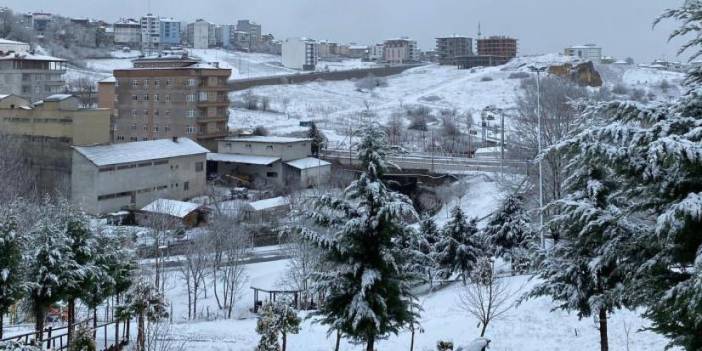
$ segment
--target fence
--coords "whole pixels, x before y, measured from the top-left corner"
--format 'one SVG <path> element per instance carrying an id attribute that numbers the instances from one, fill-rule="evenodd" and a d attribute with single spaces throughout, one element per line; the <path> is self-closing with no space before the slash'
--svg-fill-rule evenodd
<path id="1" fill-rule="evenodd" d="M 34 331 L 5 338 L 0 340 L 0 342 L 11 341 L 16 341 L 26 345 L 35 345 L 47 350 L 59 351 L 68 349 L 69 343 L 69 328 L 74 329 L 73 336 L 78 328 L 82 327 L 86 327 L 91 331 L 96 342 L 97 349 L 103 351 L 112 351 L 121 350 L 129 341 L 129 337 L 130 321 L 113 321 L 101 324 L 93 325 L 89 325 L 92 319 L 89 319 L 75 323 L 73 326 L 67 326 L 55 328 L 50 326 L 41 331 Z M 108 329 L 113 329 L 114 340 L 110 340 L 111 334 L 108 338 Z M 123 326 L 120 334 L 120 324 L 124 325 Z M 101 336 L 101 340 L 97 338 Z"/>

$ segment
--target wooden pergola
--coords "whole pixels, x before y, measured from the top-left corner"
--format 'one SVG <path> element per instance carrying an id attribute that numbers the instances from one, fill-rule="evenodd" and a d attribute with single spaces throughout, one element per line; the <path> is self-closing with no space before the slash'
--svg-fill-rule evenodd
<path id="1" fill-rule="evenodd" d="M 252 285 L 251 289 L 254 290 L 254 303 L 253 312 L 257 313 L 259 309 L 263 304 L 264 301 L 260 299 L 260 293 L 268 295 L 268 301 L 274 302 L 281 296 L 292 296 L 293 298 L 292 302 L 294 308 L 299 309 L 300 296 L 303 290 L 270 290 L 261 288 L 253 287 Z"/>

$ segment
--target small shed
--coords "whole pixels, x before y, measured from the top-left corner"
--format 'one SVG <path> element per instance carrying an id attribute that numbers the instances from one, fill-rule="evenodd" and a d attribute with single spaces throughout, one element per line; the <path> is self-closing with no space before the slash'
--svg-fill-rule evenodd
<path id="1" fill-rule="evenodd" d="M 290 203 L 287 197 L 276 197 L 267 199 L 251 202 L 244 205 L 242 209 L 242 213 L 245 219 L 256 221 L 263 221 L 267 219 L 286 214 L 290 209 Z"/>
<path id="2" fill-rule="evenodd" d="M 139 212 L 139 222 L 144 222 L 149 216 L 162 216 L 176 218 L 180 220 L 186 227 L 194 227 L 199 223 L 203 209 L 202 205 L 194 203 L 167 199 L 158 199 L 143 207 Z"/>
<path id="3" fill-rule="evenodd" d="M 286 162 L 287 167 L 286 172 L 291 182 L 297 183 L 301 187 L 305 188 L 317 185 L 328 184 L 331 174 L 331 163 L 314 157 L 304 158 Z"/>

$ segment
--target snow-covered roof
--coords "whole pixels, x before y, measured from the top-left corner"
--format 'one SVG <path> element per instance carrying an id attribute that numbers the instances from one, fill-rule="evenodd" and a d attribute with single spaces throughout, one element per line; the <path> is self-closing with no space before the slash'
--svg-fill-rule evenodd
<path id="1" fill-rule="evenodd" d="M 47 102 L 62 101 L 72 97 L 74 96 L 70 94 L 53 94 L 43 99 L 43 101 Z"/>
<path id="2" fill-rule="evenodd" d="M 250 136 L 248 137 L 232 137 L 224 139 L 230 141 L 243 141 L 247 142 L 270 143 L 293 143 L 298 142 L 311 141 L 311 139 L 307 138 L 280 137 L 278 136 Z"/>
<path id="3" fill-rule="evenodd" d="M 480 154 L 497 153 L 501 152 L 501 147 L 499 146 L 496 146 L 492 147 L 488 147 L 478 148 L 475 152 L 475 154 Z"/>
<path id="4" fill-rule="evenodd" d="M 270 209 L 274 209 L 280 207 L 289 206 L 289 201 L 287 197 L 276 197 L 252 202 L 248 204 L 254 211 L 258 211 Z"/>
<path id="5" fill-rule="evenodd" d="M 63 62 L 67 61 L 61 58 L 44 55 L 37 55 L 25 53 L 17 53 L 0 57 L 0 60 L 14 60 L 21 59 L 19 60 L 40 61 Z"/>
<path id="6" fill-rule="evenodd" d="M 245 164 L 254 165 L 269 165 L 276 162 L 281 159 L 278 157 L 263 156 L 249 155 L 237 154 L 215 153 L 207 153 L 207 160 L 210 161 L 224 162 Z"/>
<path id="7" fill-rule="evenodd" d="M 28 45 L 27 43 L 16 41 L 0 38 L 0 44 L 13 44 Z"/>
<path id="8" fill-rule="evenodd" d="M 163 214 L 179 218 L 183 218 L 194 211 L 201 207 L 200 205 L 195 203 L 166 199 L 157 199 L 140 210 L 146 212 L 152 213 Z"/>
<path id="9" fill-rule="evenodd" d="M 291 166 L 302 170 L 306 169 L 319 167 L 324 166 L 331 165 L 331 163 L 312 157 L 304 158 L 287 162 L 285 163 Z"/>
<path id="10" fill-rule="evenodd" d="M 97 166 L 102 166 L 143 161 L 186 156 L 201 154 L 205 154 L 209 151 L 189 138 L 178 138 L 176 142 L 171 139 L 164 139 L 116 144 L 93 146 L 74 146 L 73 148 Z"/>
<path id="11" fill-rule="evenodd" d="M 110 77 L 103 79 L 97 82 L 100 83 L 116 83 L 116 78 L 114 76 L 110 76 Z"/>

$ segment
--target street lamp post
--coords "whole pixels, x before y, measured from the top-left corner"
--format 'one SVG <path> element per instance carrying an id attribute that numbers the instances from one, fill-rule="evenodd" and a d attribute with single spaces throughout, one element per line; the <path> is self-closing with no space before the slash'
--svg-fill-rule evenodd
<path id="1" fill-rule="evenodd" d="M 545 72 L 548 67 L 542 66 L 543 67 L 529 66 L 531 71 L 536 73 L 537 99 L 537 105 L 538 143 L 538 153 L 541 154 L 542 150 L 542 130 L 541 109 L 540 94 L 541 96 L 540 87 L 540 73 Z M 545 240 L 543 228 L 544 224 L 544 213 L 543 209 L 544 205 L 543 184 L 543 170 L 542 161 L 540 158 L 538 163 L 539 171 L 539 194 L 540 234 L 541 246 L 545 249 Z"/>

